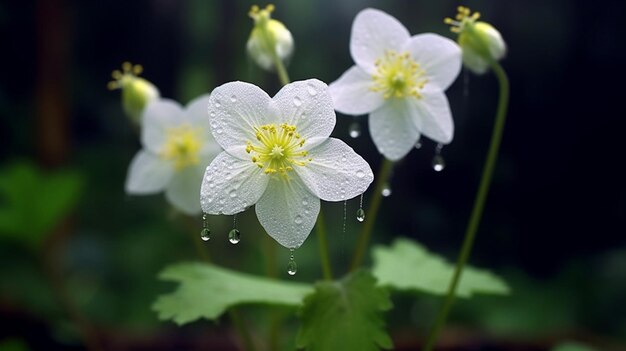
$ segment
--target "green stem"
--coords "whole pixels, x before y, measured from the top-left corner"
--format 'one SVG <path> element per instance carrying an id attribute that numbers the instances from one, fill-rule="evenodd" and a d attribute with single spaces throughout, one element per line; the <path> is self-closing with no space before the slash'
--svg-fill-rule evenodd
<path id="1" fill-rule="evenodd" d="M 382 191 L 390 176 L 393 168 L 393 162 L 388 160 L 385 158 L 382 163 L 376 179 L 375 189 L 371 203 L 366 213 L 365 223 L 359 235 L 353 257 L 350 269 L 351 272 L 357 269 L 362 264 L 376 219 L 382 198 Z"/>
<path id="2" fill-rule="evenodd" d="M 252 338 L 248 330 L 245 322 L 236 308 L 229 308 L 229 316 L 233 324 L 240 334 L 243 345 L 244 350 L 250 351 L 254 351 L 256 349 L 253 342 Z"/>
<path id="3" fill-rule="evenodd" d="M 290 83 L 290 79 L 286 69 L 282 61 L 275 52 L 272 56 L 273 61 L 280 81 L 283 86 L 288 84 Z"/>
<path id="4" fill-rule="evenodd" d="M 457 262 L 454 274 L 450 283 L 447 294 L 426 342 L 423 351 L 431 351 L 446 321 L 447 316 L 452 306 L 455 299 L 455 292 L 461 277 L 462 272 L 471 252 L 473 244 L 483 211 L 493 174 L 503 133 L 507 112 L 509 96 L 509 84 L 507 76 L 505 72 L 498 62 L 493 62 L 491 67 L 499 82 L 500 88 L 499 99 L 495 121 L 487 157 L 479 187 L 465 234 L 465 236 Z"/>
<path id="5" fill-rule="evenodd" d="M 320 257 L 322 265 L 323 276 L 325 280 L 333 280 L 333 276 L 329 256 L 329 251 L 323 213 L 321 209 L 317 219 L 316 226 L 316 230 L 319 241 L 319 249 Z"/>

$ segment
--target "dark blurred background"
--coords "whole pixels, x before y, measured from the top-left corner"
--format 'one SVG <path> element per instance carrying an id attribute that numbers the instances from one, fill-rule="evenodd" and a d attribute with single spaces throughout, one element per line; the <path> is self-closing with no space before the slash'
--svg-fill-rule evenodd
<path id="1" fill-rule="evenodd" d="M 253 1 L 156 0 L 152 1 L 83 1 L 39 0 L 0 2 L 1 83 L 0 88 L 0 208 L 16 197 L 22 205 L 17 226 L 2 223 L 0 239 L 0 345 L 9 350 L 84 349 L 79 335 L 92 333 L 105 340 L 107 350 L 234 349 L 237 342 L 226 321 L 219 324 L 201 322 L 181 328 L 157 320 L 150 307 L 156 296 L 173 288 L 155 278 L 166 264 L 195 258 L 194 248 L 189 245 L 185 225 L 168 208 L 163 196 L 133 197 L 125 195 L 123 186 L 129 162 L 140 147 L 136 132 L 123 113 L 118 92 L 105 89 L 111 72 L 126 60 L 144 65 L 143 76 L 159 87 L 162 96 L 184 103 L 230 80 L 251 81 L 273 94 L 281 87 L 276 77 L 257 68 L 245 55 L 245 44 L 253 23 L 246 15 Z M 448 349 L 545 350 L 561 339 L 576 339 L 603 349 L 626 349 L 626 181 L 624 137 L 624 17 L 626 6 L 624 1 L 355 1 L 277 1 L 274 16 L 290 28 L 297 47 L 288 68 L 293 81 L 314 77 L 330 83 L 353 64 L 348 49 L 352 19 L 364 7 L 378 7 L 399 19 L 414 34 L 431 31 L 453 38 L 442 18 L 454 15 L 458 4 L 477 10 L 503 34 L 509 50 L 502 64 L 511 78 L 511 100 L 502 149 L 471 263 L 498 272 L 514 289 L 510 297 L 482 297 L 458 303 L 441 344 Z M 492 127 L 498 87 L 493 75 L 476 76 L 463 71 L 448 93 L 456 125 L 455 141 L 442 150 L 448 167 L 438 174 L 430 167 L 436 145 L 427 140 L 397 165 L 391 182 L 392 196 L 384 200 L 373 241 L 388 245 L 396 236 L 409 236 L 450 259 L 455 259 L 473 202 Z M 207 248 L 223 265 L 259 274 L 272 258 L 285 265 L 290 252 L 278 249 L 276 258 L 264 257 L 261 247 L 268 245 L 251 210 L 241 216 L 242 243 L 235 248 L 218 235 Z M 398 349 L 410 349 L 422 340 L 439 303 L 431 297 L 394 296 L 395 310 L 386 318 Z M 336 271 L 346 266 L 359 225 L 348 219 L 346 234 L 341 234 L 343 203 L 324 203 Z M 381 160 L 367 131 L 366 118 L 357 118 L 364 132 L 358 139 L 349 138 L 348 127 L 355 118 L 339 115 L 334 135 L 348 142 L 377 169 Z M 297 255 L 300 268 L 296 280 L 311 281 L 321 276 L 314 233 Z M 67 207 L 60 219 L 41 219 L 51 212 L 41 202 L 56 200 Z M 248 312 L 250 323 L 264 324 L 254 308 Z M 349 215 L 358 209 L 358 199 L 348 202 Z M 231 219 L 215 220 L 226 232 Z M 75 320 L 88 320 L 78 331 Z M 0 211 L 0 223 L 8 216 Z"/>

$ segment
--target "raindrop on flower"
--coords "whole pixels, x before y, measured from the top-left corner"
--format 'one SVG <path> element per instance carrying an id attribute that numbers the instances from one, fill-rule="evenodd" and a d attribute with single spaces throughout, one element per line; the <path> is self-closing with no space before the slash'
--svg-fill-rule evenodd
<path id="1" fill-rule="evenodd" d="M 296 107 L 298 107 L 302 105 L 302 100 L 298 97 L 294 97 L 293 102 Z"/>
<path id="2" fill-rule="evenodd" d="M 240 241 L 240 231 L 237 229 L 235 228 L 230 231 L 228 236 L 230 243 L 234 244 L 238 244 Z"/>
<path id="3" fill-rule="evenodd" d="M 297 272 L 297 264 L 294 259 L 294 249 L 290 249 L 291 253 L 289 261 L 287 267 L 287 273 L 292 276 L 296 274 Z"/>
<path id="4" fill-rule="evenodd" d="M 365 218 L 365 212 L 363 208 L 359 208 L 356 213 L 356 217 L 359 222 L 363 222 Z"/>
<path id="5" fill-rule="evenodd" d="M 349 127 L 349 133 L 350 137 L 354 138 L 358 138 L 361 134 L 361 128 L 359 123 L 357 122 L 353 122 Z"/>
<path id="6" fill-rule="evenodd" d="M 210 239 L 210 230 L 207 228 L 203 228 L 201 231 L 201 239 L 204 241 L 209 241 Z"/>
<path id="7" fill-rule="evenodd" d="M 445 161 L 443 157 L 440 155 L 438 154 L 433 157 L 432 164 L 433 170 L 436 170 L 434 171 L 439 172 L 445 169 Z"/>
<path id="8" fill-rule="evenodd" d="M 414 147 L 416 148 L 414 149 L 419 149 L 423 146 L 422 145 L 420 141 L 417 141 Z"/>

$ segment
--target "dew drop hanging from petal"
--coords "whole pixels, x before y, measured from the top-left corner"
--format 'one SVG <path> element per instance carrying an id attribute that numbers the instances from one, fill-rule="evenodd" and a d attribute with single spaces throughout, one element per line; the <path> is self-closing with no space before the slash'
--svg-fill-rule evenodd
<path id="1" fill-rule="evenodd" d="M 296 274 L 297 272 L 297 264 L 294 259 L 294 249 L 290 249 L 290 258 L 287 267 L 287 273 L 292 276 Z"/>
<path id="2" fill-rule="evenodd" d="M 358 138 L 361 134 L 361 128 L 359 123 L 358 122 L 354 122 L 350 124 L 349 129 L 349 133 L 350 137 L 354 138 Z"/>
<path id="3" fill-rule="evenodd" d="M 383 187 L 381 193 L 383 197 L 388 197 L 392 194 L 392 190 L 389 184 L 387 182 Z"/>
<path id="4" fill-rule="evenodd" d="M 436 151 L 435 149 L 435 154 L 432 161 L 432 167 L 436 172 L 440 172 L 444 170 L 446 165 L 444 159 L 441 155 L 441 153 L 443 146 L 442 144 L 437 144 Z"/>
<path id="5" fill-rule="evenodd" d="M 240 231 L 237 229 L 233 228 L 229 233 L 228 237 L 231 244 L 238 244 L 240 241 Z"/>
<path id="6" fill-rule="evenodd" d="M 210 239 L 210 235 L 211 233 L 208 227 L 208 220 L 206 212 L 205 214 L 204 212 L 202 216 L 203 224 L 203 228 L 201 231 L 201 239 L 204 241 L 209 241 Z"/>
<path id="7" fill-rule="evenodd" d="M 356 217 L 359 222 L 363 222 L 365 218 L 365 212 L 363 208 L 363 194 L 361 194 L 359 208 L 356 213 Z"/>

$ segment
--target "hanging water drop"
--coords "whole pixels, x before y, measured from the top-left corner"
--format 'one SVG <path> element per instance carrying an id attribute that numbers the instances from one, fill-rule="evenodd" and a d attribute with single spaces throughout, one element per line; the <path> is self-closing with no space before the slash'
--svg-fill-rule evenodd
<path id="1" fill-rule="evenodd" d="M 234 244 L 238 244 L 240 241 L 240 232 L 238 229 L 234 228 L 229 232 L 228 236 L 230 243 Z"/>
<path id="2" fill-rule="evenodd" d="M 287 266 L 287 273 L 292 276 L 296 274 L 297 272 L 297 264 L 294 259 L 294 249 L 290 249 L 290 253 L 291 251 L 289 262 Z"/>
<path id="3" fill-rule="evenodd" d="M 201 239 L 204 241 L 209 241 L 210 239 L 210 230 L 206 227 L 201 230 Z"/>
<path id="4" fill-rule="evenodd" d="M 439 172 L 445 169 L 445 161 L 443 157 L 440 155 L 438 154 L 433 157 L 432 164 L 433 170 L 436 170 L 434 171 Z"/>
<path id="5" fill-rule="evenodd" d="M 350 137 L 354 138 L 358 138 L 361 134 L 361 128 L 359 123 L 357 122 L 353 122 L 349 127 L 349 133 Z"/>
<path id="6" fill-rule="evenodd" d="M 390 186 L 387 182 L 383 187 L 381 193 L 383 197 L 389 197 L 392 193 L 392 191 Z"/>
<path id="7" fill-rule="evenodd" d="M 416 148 L 414 149 L 421 149 L 422 145 L 420 141 L 417 141 L 414 147 Z"/>
<path id="8" fill-rule="evenodd" d="M 356 217 L 359 222 L 363 222 L 365 218 L 365 212 L 363 208 L 360 208 L 357 210 Z"/>

